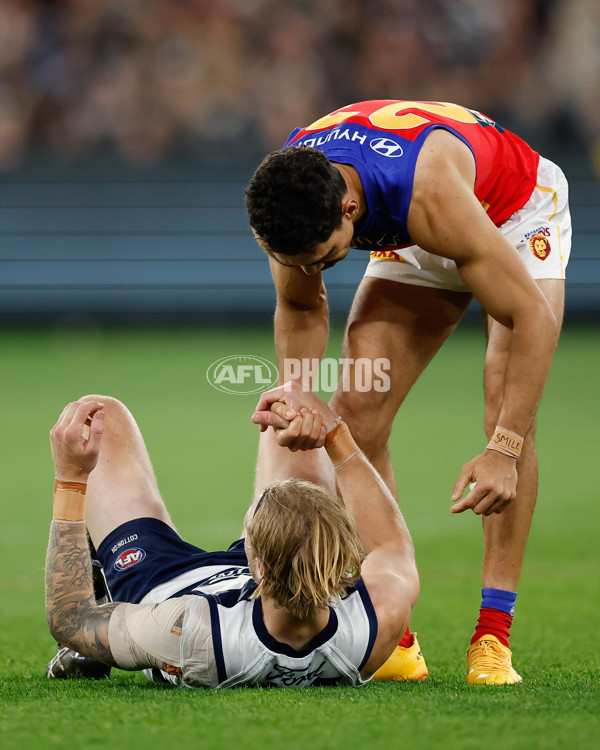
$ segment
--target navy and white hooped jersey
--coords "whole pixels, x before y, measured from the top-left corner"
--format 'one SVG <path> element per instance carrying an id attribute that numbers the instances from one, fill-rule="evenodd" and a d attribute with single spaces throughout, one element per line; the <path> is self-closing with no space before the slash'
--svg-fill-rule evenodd
<path id="1" fill-rule="evenodd" d="M 160 603 L 168 599 L 185 597 L 186 603 L 181 633 L 179 669 L 175 672 L 144 668 L 143 673 L 151 679 L 160 671 L 163 680 L 183 686 L 216 688 L 243 685 L 257 685 L 287 687 L 343 683 L 353 685 L 364 684 L 359 672 L 369 659 L 377 634 L 377 617 L 363 581 L 359 579 L 331 606 L 328 625 L 305 648 L 299 651 L 277 641 L 269 634 L 263 622 L 260 598 L 250 599 L 257 585 L 246 566 L 210 565 L 188 571 L 156 587 L 142 599 L 142 604 Z"/>
<path id="2" fill-rule="evenodd" d="M 263 622 L 260 598 L 250 600 L 257 584 L 252 580 L 242 588 L 216 594 L 197 593 L 190 597 L 186 607 L 182 630 L 180 684 L 190 687 L 232 687 L 241 685 L 252 686 L 301 687 L 312 685 L 339 684 L 361 685 L 365 682 L 359 674 L 370 656 L 377 634 L 377 619 L 369 596 L 363 582 L 359 580 L 331 606 L 328 625 L 305 648 L 298 650 L 277 641 L 269 634 Z"/>
<path id="3" fill-rule="evenodd" d="M 335 111 L 304 128 L 298 128 L 291 133 L 283 147 L 305 145 L 323 152 L 330 161 L 351 165 L 358 171 L 364 191 L 368 209 L 367 213 L 356 227 L 352 244 L 356 248 L 376 253 L 413 244 L 406 226 L 417 158 L 427 136 L 435 128 L 445 129 L 461 140 L 472 150 L 476 165 L 475 194 L 495 226 L 500 226 L 527 202 L 536 184 L 539 155 L 522 140 L 480 113 L 452 103 L 377 100 L 356 103 Z"/>
<path id="4" fill-rule="evenodd" d="M 140 603 L 158 603 L 174 597 L 180 597 L 190 594 L 214 594 L 241 590 L 245 585 L 254 580 L 247 566 L 237 565 L 213 564 L 191 569 L 167 581 L 156 586 L 141 599 Z"/>

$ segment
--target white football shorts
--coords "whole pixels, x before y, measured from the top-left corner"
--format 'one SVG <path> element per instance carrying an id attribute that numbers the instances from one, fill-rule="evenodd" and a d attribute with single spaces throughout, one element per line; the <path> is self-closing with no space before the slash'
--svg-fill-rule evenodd
<path id="1" fill-rule="evenodd" d="M 568 200 L 568 183 L 561 169 L 551 161 L 540 156 L 536 185 L 528 202 L 498 228 L 517 250 L 533 279 L 564 279 L 570 253 L 572 231 Z M 430 253 L 414 244 L 405 248 L 372 252 L 370 261 L 364 275 L 409 284 L 461 292 L 469 292 L 453 261 Z"/>

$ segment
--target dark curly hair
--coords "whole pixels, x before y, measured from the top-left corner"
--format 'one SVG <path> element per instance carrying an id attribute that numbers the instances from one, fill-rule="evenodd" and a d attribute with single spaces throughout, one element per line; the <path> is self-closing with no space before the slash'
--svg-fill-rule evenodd
<path id="1" fill-rule="evenodd" d="M 255 172 L 245 191 L 247 209 L 250 223 L 257 235 L 271 251 L 287 255 L 294 255 L 311 251 L 317 244 L 326 241 L 334 231 L 341 226 L 342 218 L 341 203 L 347 188 L 343 177 L 323 153 L 313 148 L 302 146 L 291 146 L 268 154 Z"/>

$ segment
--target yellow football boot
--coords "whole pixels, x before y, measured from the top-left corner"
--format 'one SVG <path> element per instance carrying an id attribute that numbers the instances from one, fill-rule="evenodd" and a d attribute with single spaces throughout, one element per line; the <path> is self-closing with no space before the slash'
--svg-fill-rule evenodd
<path id="1" fill-rule="evenodd" d="M 397 646 L 393 653 L 374 675 L 374 680 L 422 680 L 428 678 L 428 670 L 417 639 L 417 634 L 414 632 L 412 645 L 406 648 Z"/>
<path id="2" fill-rule="evenodd" d="M 522 677 L 513 669 L 511 660 L 512 654 L 510 649 L 502 645 L 494 635 L 485 635 L 470 646 L 467 651 L 467 683 L 472 684 L 513 684 L 522 682 Z"/>

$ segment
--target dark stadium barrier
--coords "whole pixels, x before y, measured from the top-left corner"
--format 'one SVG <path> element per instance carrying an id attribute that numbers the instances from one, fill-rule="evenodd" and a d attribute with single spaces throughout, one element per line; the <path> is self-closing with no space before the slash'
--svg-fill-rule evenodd
<path id="1" fill-rule="evenodd" d="M 0 320 L 81 316 L 127 318 L 134 316 L 216 318 L 244 315 L 246 319 L 271 316 L 275 300 L 267 262 L 251 236 L 243 204 L 243 191 L 248 175 L 199 177 L 195 172 L 154 169 L 144 176 L 92 177 L 69 171 L 58 177 L 50 172 L 7 174 L 0 176 Z M 576 181 L 571 183 L 571 208 L 575 235 L 567 282 L 567 318 L 600 316 L 600 182 Z M 347 311 L 369 255 L 354 249 L 347 260 L 328 271 L 325 277 L 332 313 L 341 315 Z"/>

